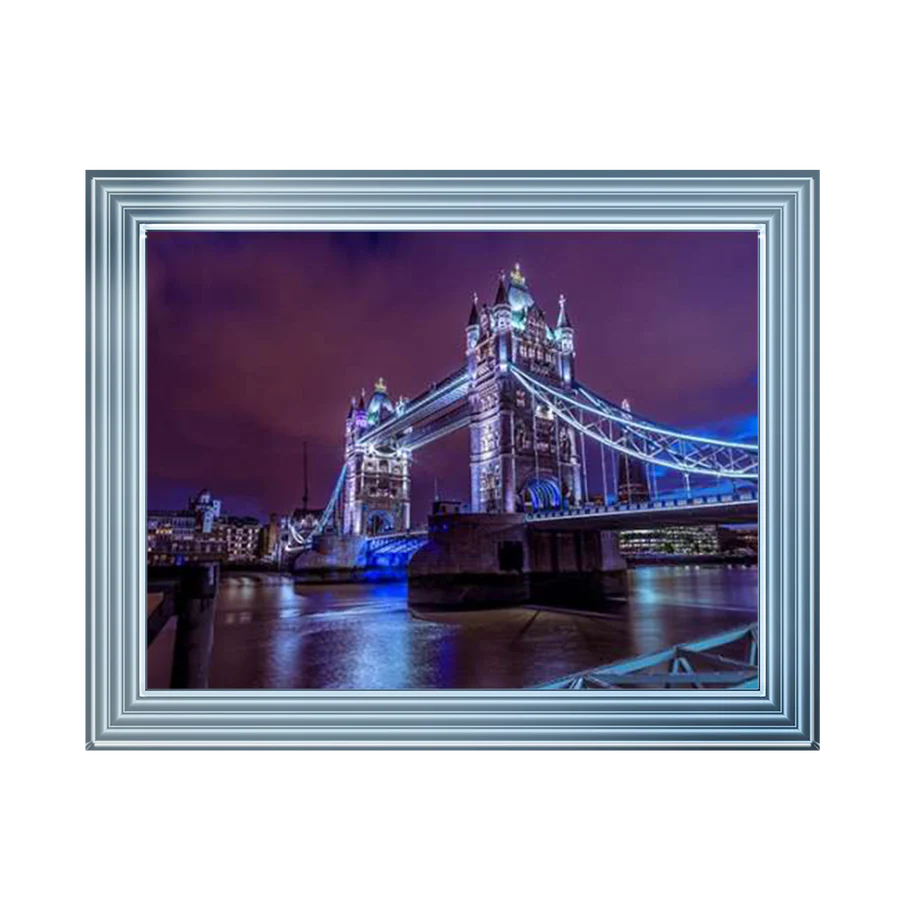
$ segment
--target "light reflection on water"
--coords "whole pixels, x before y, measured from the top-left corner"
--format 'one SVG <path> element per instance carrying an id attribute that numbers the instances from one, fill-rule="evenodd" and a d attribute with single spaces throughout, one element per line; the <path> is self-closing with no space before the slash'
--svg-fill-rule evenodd
<path id="1" fill-rule="evenodd" d="M 342 585 L 294 585 L 290 578 L 253 574 L 224 576 L 219 589 L 210 687 L 224 689 L 355 689 L 518 688 L 532 686 L 586 668 L 645 653 L 756 620 L 759 576 L 756 568 L 686 567 L 640 568 L 629 573 L 630 601 L 599 601 L 594 615 L 578 614 L 532 607 L 466 612 L 412 613 L 407 606 L 407 586 L 404 582 Z M 151 688 L 167 688 L 174 628 L 170 625 L 148 652 L 148 683 Z"/>

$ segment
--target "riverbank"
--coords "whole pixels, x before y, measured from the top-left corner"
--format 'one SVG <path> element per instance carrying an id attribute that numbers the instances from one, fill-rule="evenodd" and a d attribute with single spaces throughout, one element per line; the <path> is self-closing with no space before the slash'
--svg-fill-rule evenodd
<path id="1" fill-rule="evenodd" d="M 297 584 L 358 584 L 378 582 L 406 582 L 408 575 L 406 568 L 400 567 L 373 567 L 368 569 L 362 568 L 330 568 L 306 569 L 295 572 L 289 573 Z"/>
<path id="2" fill-rule="evenodd" d="M 646 567 L 689 566 L 715 566 L 752 568 L 758 566 L 758 556 L 742 556 L 722 554 L 685 554 L 683 555 L 655 555 L 624 557 L 629 569 Z"/>

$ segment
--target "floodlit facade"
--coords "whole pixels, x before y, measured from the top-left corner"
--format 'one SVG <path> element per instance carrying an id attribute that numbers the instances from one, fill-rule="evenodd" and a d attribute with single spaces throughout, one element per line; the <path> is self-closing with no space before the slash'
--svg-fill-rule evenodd
<path id="1" fill-rule="evenodd" d="M 171 565 L 183 562 L 205 560 L 220 560 L 225 558 L 226 550 L 224 542 L 212 532 L 207 533 L 202 530 L 202 520 L 194 509 L 177 511 L 165 510 L 149 511 L 147 519 L 147 557 L 149 565 Z"/>
<path id="2" fill-rule="evenodd" d="M 206 488 L 189 499 L 187 510 L 165 510 L 149 511 L 147 519 L 147 543 L 148 565 L 173 565 L 197 561 L 254 562 L 260 560 L 263 541 L 263 528 L 255 518 L 226 517 L 221 515 L 221 500 L 213 498 Z"/>
<path id="3" fill-rule="evenodd" d="M 547 322 L 544 312 L 536 303 L 518 263 L 508 275 L 501 275 L 492 306 L 486 307 L 473 300 L 466 336 L 467 369 L 469 374 L 471 503 L 473 513 L 508 513 L 581 504 L 584 495 L 582 463 L 573 429 L 558 418 L 550 408 L 542 405 L 511 375 L 510 364 L 562 390 L 570 387 L 574 378 L 575 332 L 567 313 L 565 297 L 561 296 L 555 328 Z"/>
<path id="4" fill-rule="evenodd" d="M 368 432 L 394 415 L 395 407 L 383 379 L 379 379 L 367 403 L 364 390 L 358 399 L 352 397 L 345 424 L 345 453 L 346 473 L 342 529 L 344 533 L 356 535 L 371 535 L 408 530 L 410 526 L 410 454 L 402 449 L 383 448 L 371 443 L 360 443 Z M 401 407 L 404 401 L 401 397 L 398 403 Z"/>
<path id="5" fill-rule="evenodd" d="M 250 517 L 222 517 L 216 525 L 214 533 L 222 542 L 225 548 L 226 560 L 230 562 L 254 562 L 259 560 L 261 555 L 263 528 L 257 519 Z"/>

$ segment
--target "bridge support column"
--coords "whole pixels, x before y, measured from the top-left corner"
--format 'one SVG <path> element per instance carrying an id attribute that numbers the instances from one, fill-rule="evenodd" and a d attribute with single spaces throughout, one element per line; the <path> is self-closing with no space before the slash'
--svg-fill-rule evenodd
<path id="1" fill-rule="evenodd" d="M 602 531 L 597 533 L 600 542 L 601 560 L 601 567 L 604 572 L 626 572 L 627 564 L 620 552 L 619 531 Z"/>
<path id="2" fill-rule="evenodd" d="M 605 531 L 600 533 L 603 579 L 610 592 L 618 591 L 625 595 L 628 591 L 627 563 L 620 551 L 620 537 L 618 531 Z"/>
<path id="3" fill-rule="evenodd" d="M 583 600 L 613 595 L 624 595 L 627 590 L 627 565 L 619 552 L 618 532 L 560 528 L 551 529 L 529 529 L 530 567 L 529 571 L 530 597 L 544 601 L 564 604 L 569 600 Z"/>
<path id="4" fill-rule="evenodd" d="M 429 543 L 411 559 L 409 571 L 409 602 L 411 606 L 446 606 L 467 607 L 511 605 L 535 600 L 564 606 L 572 601 L 587 606 L 605 596 L 624 594 L 627 588 L 626 565 L 619 552 L 617 533 L 575 528 L 535 528 L 527 523 L 523 514 L 436 515 L 429 520 Z"/>
<path id="5" fill-rule="evenodd" d="M 364 535 L 344 535 L 324 534 L 317 537 L 312 548 L 298 555 L 292 565 L 293 574 L 300 580 L 313 582 L 324 581 L 352 581 L 358 576 L 364 566 L 364 550 L 366 539 Z"/>
<path id="6" fill-rule="evenodd" d="M 215 606 L 218 583 L 218 563 L 186 566 L 177 589 L 175 604 L 177 622 L 170 685 L 172 689 L 208 689 L 209 677 L 213 643 Z"/>

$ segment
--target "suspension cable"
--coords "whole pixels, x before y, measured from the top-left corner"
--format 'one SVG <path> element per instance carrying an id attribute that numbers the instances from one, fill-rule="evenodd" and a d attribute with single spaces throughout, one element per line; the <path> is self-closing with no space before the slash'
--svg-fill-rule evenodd
<path id="1" fill-rule="evenodd" d="M 751 480 L 758 480 L 758 474 L 740 469 L 716 468 L 692 460 L 684 448 L 684 441 L 696 446 L 711 443 L 724 447 L 741 447 L 745 446 L 721 441 L 711 442 L 661 428 L 660 432 L 672 437 L 677 436 L 676 447 L 669 447 L 650 437 L 651 442 L 659 447 L 659 452 L 667 454 L 668 460 L 661 455 L 652 456 L 638 446 L 629 445 L 625 439 L 629 435 L 633 438 L 637 437 L 635 431 L 651 430 L 635 421 L 609 415 L 595 408 L 586 407 L 572 398 L 567 397 L 527 376 L 515 367 L 510 367 L 513 374 L 535 399 L 545 404 L 566 422 L 584 435 L 616 452 L 631 456 L 645 462 L 683 472 L 741 478 Z M 623 433 L 621 442 L 605 434 L 599 427 L 595 430 L 581 423 L 572 412 L 552 400 L 548 395 L 559 397 L 565 404 L 586 410 L 608 421 L 617 421 L 622 427 Z M 752 454 L 747 452 L 748 466 L 752 467 L 755 461 Z"/>

